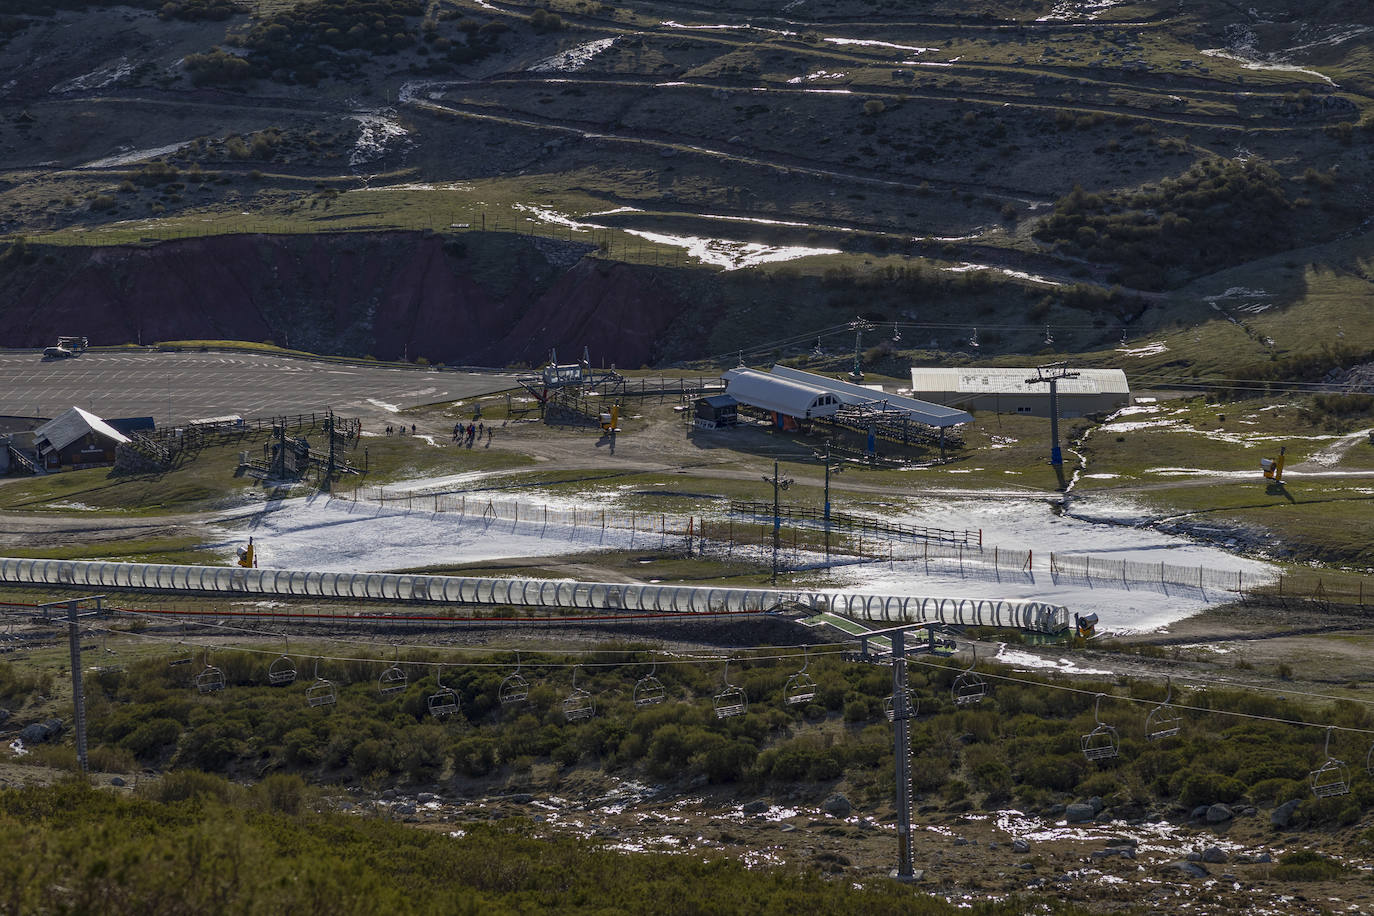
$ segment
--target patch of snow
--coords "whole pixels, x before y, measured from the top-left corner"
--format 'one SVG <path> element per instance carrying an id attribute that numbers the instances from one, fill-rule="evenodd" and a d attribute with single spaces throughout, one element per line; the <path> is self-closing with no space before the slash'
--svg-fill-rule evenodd
<path id="1" fill-rule="evenodd" d="M 1055 4 L 1050 13 L 1038 18 L 1037 22 L 1056 21 L 1094 20 L 1104 12 L 1126 1 L 1124 0 L 1060 0 Z"/>
<path id="2" fill-rule="evenodd" d="M 394 112 L 354 113 L 348 116 L 360 124 L 360 132 L 349 158 L 350 166 L 355 167 L 378 160 L 384 156 L 396 145 L 404 141 L 408 133 L 395 118 Z"/>
<path id="3" fill-rule="evenodd" d="M 625 230 L 630 234 L 640 237 L 652 242 L 686 249 L 688 256 L 707 264 L 733 270 L 817 255 L 838 254 L 841 250 L 830 248 L 810 248 L 799 246 L 774 246 L 761 243 L 687 236 L 677 236 L 638 230 Z"/>
<path id="4" fill-rule="evenodd" d="M 53 94 L 102 88 L 112 85 L 130 74 L 134 67 L 127 57 L 122 57 L 117 61 L 54 86 L 49 90 Z"/>
<path id="5" fill-rule="evenodd" d="M 828 37 L 823 41 L 843 46 L 856 46 L 884 48 L 921 53 L 931 52 L 939 50 L 938 48 L 897 44 L 882 41 Z"/>
<path id="6" fill-rule="evenodd" d="M 1203 49 L 1200 54 L 1211 57 L 1231 60 L 1241 64 L 1243 69 L 1258 71 L 1273 71 L 1298 73 L 1318 78 L 1333 87 L 1338 87 L 1337 83 L 1325 74 L 1296 65 L 1276 62 L 1257 60 L 1226 49 Z"/>
<path id="7" fill-rule="evenodd" d="M 123 166 L 168 155 L 175 152 L 186 145 L 186 141 L 178 143 L 152 148 L 122 152 L 112 156 L 85 163 L 77 168 L 106 168 Z"/>
<path id="8" fill-rule="evenodd" d="M 1210 303 L 1234 299 L 1249 298 L 1268 298 L 1273 294 L 1261 289 L 1251 289 L 1243 287 L 1230 287 L 1225 292 L 1208 296 L 1202 297 L 1202 301 Z"/>
<path id="9" fill-rule="evenodd" d="M 596 56 L 613 46 L 619 38 L 616 37 L 593 40 L 563 51 L 535 63 L 528 68 L 528 72 L 574 72 L 583 68 Z"/>
<path id="10" fill-rule="evenodd" d="M 1140 347 L 1135 348 L 1119 347 L 1115 351 L 1127 356 L 1142 357 L 1162 354 L 1169 351 L 1168 346 L 1162 342 L 1156 342 Z"/>
<path id="11" fill-rule="evenodd" d="M 994 660 L 1018 669 L 1051 669 L 1063 674 L 1082 675 L 1108 675 L 1114 673 L 1109 670 L 1080 667 L 1073 660 L 1066 658 L 1047 658 L 1024 650 L 1013 649 L 1002 643 Z"/>
<path id="12" fill-rule="evenodd" d="M 793 77 L 786 80 L 790 84 L 799 84 L 812 81 L 828 79 L 841 79 L 848 75 L 844 73 L 835 73 L 824 70 L 820 70 L 801 76 Z"/>
<path id="13" fill-rule="evenodd" d="M 401 409 L 399 406 L 385 402 L 372 398 L 367 398 L 366 401 L 374 406 L 382 409 L 388 412 L 395 413 L 399 413 Z"/>

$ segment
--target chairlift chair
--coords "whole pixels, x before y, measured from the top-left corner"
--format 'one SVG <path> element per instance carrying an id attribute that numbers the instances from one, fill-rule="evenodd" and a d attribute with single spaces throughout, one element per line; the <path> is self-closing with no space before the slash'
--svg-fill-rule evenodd
<path id="1" fill-rule="evenodd" d="M 746 714 L 748 704 L 747 695 L 743 689 L 730 683 L 728 676 L 728 658 L 725 664 L 724 680 L 726 687 L 713 698 L 713 705 L 716 717 L 722 719 Z"/>
<path id="2" fill-rule="evenodd" d="M 1181 732 L 1182 718 L 1170 704 L 1172 691 L 1171 679 L 1166 678 L 1166 698 L 1162 704 L 1152 709 L 1147 716 L 1145 729 L 1147 740 L 1156 741 L 1176 736 Z"/>
<path id="3" fill-rule="evenodd" d="M 1102 722 L 1099 715 L 1100 702 L 1104 695 L 1099 693 L 1095 697 L 1094 715 L 1096 726 L 1093 731 L 1081 737 L 1081 748 L 1087 760 L 1098 762 L 1119 757 L 1119 738 L 1115 728 Z"/>
<path id="4" fill-rule="evenodd" d="M 589 719 L 595 715 L 595 706 L 593 698 L 586 690 L 577 687 L 577 670 L 575 666 L 573 676 L 573 688 L 562 701 L 562 706 L 566 721 L 571 722 Z"/>
<path id="5" fill-rule="evenodd" d="M 951 688 L 952 696 L 957 707 L 980 703 L 990 691 L 987 682 L 975 669 L 976 663 L 976 646 L 971 646 L 972 660 L 970 667 L 955 678 Z"/>
<path id="6" fill-rule="evenodd" d="M 337 694 L 334 684 L 330 681 L 321 677 L 318 671 L 319 659 L 316 657 L 314 670 L 315 681 L 307 690 L 307 705 L 312 708 L 336 704 Z"/>
<path id="7" fill-rule="evenodd" d="M 440 667 L 436 672 L 437 691 L 429 696 L 427 702 L 428 709 L 431 715 L 436 718 L 443 718 L 454 715 L 459 712 L 460 706 L 459 698 L 456 692 L 442 683 L 442 668 Z"/>
<path id="8" fill-rule="evenodd" d="M 269 666 L 268 674 L 270 686 L 281 687 L 290 685 L 295 681 L 297 674 L 294 662 L 289 656 L 289 641 L 287 641 L 283 655 L 272 661 Z"/>
<path id="9" fill-rule="evenodd" d="M 210 665 L 208 661 L 208 649 L 205 656 L 205 668 L 195 677 L 195 685 L 199 693 L 208 693 L 225 689 L 226 684 L 225 676 L 220 668 Z"/>
<path id="10" fill-rule="evenodd" d="M 1054 344 L 1054 338 L 1050 326 L 1046 325 L 1044 342 L 1047 346 Z"/>
<path id="11" fill-rule="evenodd" d="M 975 327 L 968 342 L 971 348 L 978 348 L 979 346 L 977 330 Z"/>
<path id="12" fill-rule="evenodd" d="M 898 326 L 896 322 L 893 322 L 893 334 L 891 338 L 893 342 L 899 342 L 902 338 Z"/>
<path id="13" fill-rule="evenodd" d="M 666 688 L 654 675 L 656 671 L 656 660 L 650 674 L 640 679 L 634 686 L 632 695 L 634 707 L 643 708 L 656 705 L 666 700 Z"/>
<path id="14" fill-rule="evenodd" d="M 398 663 L 398 649 L 397 657 L 393 660 L 393 664 L 381 672 L 378 679 L 378 688 L 380 695 L 385 696 L 393 695 L 404 691 L 408 685 L 408 676 Z"/>
<path id="15" fill-rule="evenodd" d="M 806 673 L 809 662 L 809 654 L 804 648 L 804 663 L 802 669 L 790 676 L 784 687 L 784 696 L 785 704 L 789 706 L 806 704 L 815 698 L 818 689 L 815 680 Z"/>
<path id="16" fill-rule="evenodd" d="M 1329 746 L 1332 727 L 1327 727 L 1324 752 L 1326 759 L 1322 765 L 1310 773 L 1309 780 L 1314 797 L 1323 798 L 1348 794 L 1350 790 L 1349 770 L 1344 762 L 1330 755 Z"/>
<path id="17" fill-rule="evenodd" d="M 918 715 L 918 702 L 915 692 L 908 687 L 905 692 L 906 696 L 906 719 L 915 719 Z M 896 718 L 896 711 L 895 694 L 887 696 L 884 701 L 885 714 L 888 721 L 893 722 Z"/>
<path id="18" fill-rule="evenodd" d="M 521 667 L 518 651 L 516 671 L 505 677 L 500 684 L 498 693 L 499 701 L 502 705 L 506 706 L 521 702 L 527 699 L 529 691 L 529 685 L 527 681 L 520 673 Z"/>

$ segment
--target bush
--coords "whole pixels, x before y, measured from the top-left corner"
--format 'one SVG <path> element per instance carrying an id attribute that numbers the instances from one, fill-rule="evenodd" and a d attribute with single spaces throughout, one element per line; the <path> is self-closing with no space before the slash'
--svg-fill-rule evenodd
<path id="1" fill-rule="evenodd" d="M 1182 776 L 1182 784 L 1178 793 L 1179 803 L 1189 807 L 1231 802 L 1245 795 L 1246 785 L 1236 778 L 1216 773 L 1189 773 Z"/>
<path id="2" fill-rule="evenodd" d="M 1348 870 L 1336 861 L 1311 850 L 1301 850 L 1281 855 L 1278 864 L 1273 868 L 1272 877 L 1281 881 L 1304 881 L 1333 880 L 1343 877 Z"/>
<path id="3" fill-rule="evenodd" d="M 214 46 L 209 52 L 201 54 L 189 54 L 184 59 L 184 64 L 193 84 L 197 86 L 228 86 L 244 84 L 253 77 L 253 66 L 248 60 Z"/>

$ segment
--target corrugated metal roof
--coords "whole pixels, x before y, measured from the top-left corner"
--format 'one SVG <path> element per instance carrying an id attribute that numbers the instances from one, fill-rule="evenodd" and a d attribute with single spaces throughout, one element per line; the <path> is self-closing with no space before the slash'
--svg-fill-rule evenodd
<path id="1" fill-rule="evenodd" d="M 67 411 L 45 424 L 37 428 L 34 432 L 35 442 L 43 453 L 62 449 L 90 433 L 94 433 L 118 443 L 129 442 L 129 438 L 116 430 L 99 417 L 74 406 Z"/>
<path id="2" fill-rule="evenodd" d="M 988 394 L 1048 395 L 1049 386 L 1043 383 L 1028 384 L 1026 380 L 1037 376 L 1036 368 L 992 367 L 981 368 L 913 367 L 911 371 L 913 392 L 954 392 L 971 395 Z M 1130 389 L 1124 371 L 1119 369 L 1079 369 L 1079 377 L 1059 380 L 1057 387 L 1061 395 L 1130 394 Z"/>
<path id="3" fill-rule="evenodd" d="M 727 393 L 743 404 L 800 418 L 831 416 L 840 408 L 841 402 L 835 394 L 822 388 L 748 368 L 742 367 L 725 371 L 721 376 L 727 383 Z"/>
<path id="4" fill-rule="evenodd" d="M 937 427 L 947 427 L 972 421 L 973 417 L 965 411 L 912 398 L 882 392 L 881 388 L 875 388 L 835 379 L 776 364 L 771 371 L 773 375 L 821 388 L 835 393 L 843 404 L 852 406 L 865 405 L 880 406 L 906 416 L 915 421 Z"/>

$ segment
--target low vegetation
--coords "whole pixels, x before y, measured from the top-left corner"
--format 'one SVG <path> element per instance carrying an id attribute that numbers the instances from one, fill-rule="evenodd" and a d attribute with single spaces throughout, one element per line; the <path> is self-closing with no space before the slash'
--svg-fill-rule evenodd
<path id="1" fill-rule="evenodd" d="M 289 772 L 319 783 L 359 780 L 374 788 L 454 779 L 529 786 L 538 768 L 592 766 L 615 774 L 675 784 L 695 777 L 713 784 L 779 788 L 800 783 L 822 788 L 842 779 L 868 805 L 883 806 L 892 793 L 891 733 L 882 698 L 891 692 L 888 669 L 825 657 L 811 659 L 815 697 L 796 705 L 782 702 L 795 661 L 760 656 L 731 668 L 731 682 L 747 691 L 748 713 L 720 720 L 709 699 L 722 689 L 716 664 L 659 665 L 656 674 L 668 693 L 666 703 L 638 709 L 632 701 L 632 686 L 648 673 L 648 654 L 630 647 L 602 653 L 576 677 L 596 707 L 593 718 L 569 723 L 562 704 L 572 689 L 571 658 L 523 653 L 521 673 L 530 685 L 526 701 L 503 706 L 499 688 L 517 661 L 509 653 L 455 662 L 430 653 L 410 653 L 396 661 L 411 679 L 400 695 L 381 695 L 377 679 L 392 659 L 294 662 L 301 675 L 289 688 L 267 687 L 270 654 L 219 650 L 173 667 L 164 656 L 99 670 L 88 683 L 91 746 L 112 769 L 200 770 L 248 780 Z M 1178 737 L 1154 743 L 1144 739 L 1146 713 L 1164 698 L 1158 685 L 1075 684 L 1075 691 L 1023 680 L 998 682 L 984 702 L 958 707 L 950 695 L 958 667 L 919 663 L 910 678 L 920 715 L 913 723 L 913 787 L 918 795 L 963 810 L 1014 805 L 1032 809 L 1098 795 L 1121 817 L 1138 817 L 1160 806 L 1182 812 L 1219 802 L 1270 806 L 1301 798 L 1300 817 L 1313 824 L 1353 824 L 1374 804 L 1374 780 L 1356 779 L 1352 794 L 1319 800 L 1308 797 L 1307 773 L 1323 760 L 1318 731 L 1277 722 L 1299 718 L 1359 730 L 1374 724 L 1364 706 L 1342 701 L 1327 709 L 1300 709 L 1280 698 L 1225 688 L 1195 691 L 1173 701 L 1214 712 L 1189 713 Z M 1095 727 L 1092 691 L 1106 693 L 1099 715 L 1120 733 L 1120 755 L 1099 763 L 1086 760 L 1079 743 Z M 209 662 L 224 673 L 227 690 L 198 694 L 192 680 Z M 338 702 L 311 708 L 304 695 L 316 676 L 328 680 Z M 430 715 L 429 700 L 451 687 L 460 709 L 441 720 Z M 17 699 L 34 698 L 40 686 L 0 670 L 0 682 L 11 683 Z M 1331 753 L 1349 759 L 1364 756 L 1337 731 Z"/>
<path id="2" fill-rule="evenodd" d="M 581 839 L 534 837 L 527 821 L 466 825 L 452 835 L 311 810 L 312 793 L 297 777 L 273 776 L 249 789 L 212 777 L 189 772 L 167 776 L 136 797 L 121 797 L 73 783 L 0 792 L 0 853 L 13 866 L 0 871 L 0 897 L 12 912 L 97 912 L 119 916 L 197 912 L 375 914 L 516 914 L 557 910 L 568 913 L 647 912 L 675 913 L 828 914 L 872 913 L 1010 916 L 1024 911 L 1025 901 L 975 905 L 970 911 L 886 881 L 863 889 L 786 869 L 754 872 L 727 860 L 698 861 L 652 854 L 626 856 Z M 1038 902 L 1036 912 L 1059 914 L 1080 912 L 1066 903 Z"/>

